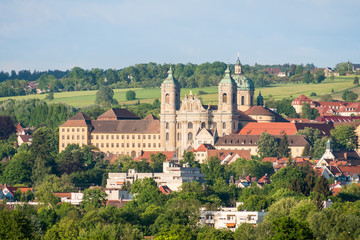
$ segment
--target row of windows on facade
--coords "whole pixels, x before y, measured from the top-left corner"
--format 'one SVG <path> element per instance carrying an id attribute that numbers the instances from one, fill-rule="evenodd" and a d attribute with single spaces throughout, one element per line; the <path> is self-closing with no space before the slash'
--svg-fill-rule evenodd
<path id="1" fill-rule="evenodd" d="M 103 139 L 109 140 L 111 137 L 111 140 L 114 140 L 116 137 L 116 140 L 118 140 L 120 139 L 120 135 L 92 135 L 91 138 L 92 139 L 100 140 L 98 139 L 105 140 Z M 160 139 L 160 135 L 152 135 L 152 138 L 151 135 L 147 135 L 147 139 L 152 139 L 157 140 L 155 139 Z M 126 135 L 126 139 L 130 139 L 130 138 L 134 140 L 135 138 L 136 140 L 136 135 L 130 135 Z M 121 135 L 121 138 L 122 140 L 125 139 L 125 135 Z M 142 139 L 146 139 L 146 135 L 142 135 Z M 141 139 L 141 135 L 137 135 L 138 136 L 137 139 Z"/>
<path id="2" fill-rule="evenodd" d="M 66 128 L 66 132 L 70 132 L 70 128 Z M 75 128 L 71 128 L 71 132 L 75 132 Z M 76 132 L 80 132 L 80 128 L 76 128 Z M 81 131 L 84 132 L 85 132 L 85 128 L 81 128 Z M 62 128 L 62 132 L 65 132 L 65 128 Z"/>
<path id="3" fill-rule="evenodd" d="M 120 146 L 120 144 L 118 143 L 100 143 L 102 144 L 96 143 L 95 146 L 99 148 L 99 147 L 104 148 L 104 147 L 109 148 L 119 148 Z M 63 148 L 69 144 L 62 143 L 62 146 Z M 131 147 L 135 148 L 136 144 L 134 143 L 132 143 Z M 157 143 L 153 143 L 153 148 L 156 148 Z M 151 143 L 149 143 L 147 144 L 148 148 L 151 148 Z M 122 149 L 123 147 L 124 149 L 125 145 L 123 142 L 121 145 Z M 128 147 L 129 149 L 130 145 L 128 142 L 126 145 L 127 149 Z M 139 142 L 137 145 L 138 149 L 139 147 L 140 149 L 141 145 Z M 144 143 L 142 144 L 143 148 L 146 148 L 146 144 Z M 160 148 L 160 143 L 158 143 L 158 148 Z M 84 144 L 86 143 L 81 143 Z"/>
<path id="4" fill-rule="evenodd" d="M 98 139 L 105 140 L 103 139 L 110 140 L 108 139 L 115 140 L 113 139 L 119 140 L 120 138 L 120 136 L 119 135 L 113 136 L 115 135 L 97 135 L 93 136 L 92 134 L 91 139 L 93 139 L 100 140 Z M 71 139 L 74 140 L 76 136 L 76 139 L 80 140 L 80 135 L 66 135 L 62 135 L 62 139 L 65 140 L 65 138 L 69 140 L 71 136 Z M 147 139 L 152 139 L 157 140 L 155 139 L 160 139 L 160 135 L 158 135 L 158 137 L 155 135 L 154 134 L 151 138 L 151 135 L 148 135 Z M 121 135 L 121 139 L 125 139 L 125 135 Z M 126 135 L 126 139 L 130 139 L 130 135 Z M 133 134 L 131 138 L 133 139 L 137 138 Z M 85 136 L 83 135 L 82 134 L 81 139 L 84 140 Z M 146 139 L 146 135 L 142 135 L 142 138 L 145 139 Z M 137 139 L 141 139 L 141 135 L 138 135 Z"/>
<path id="5" fill-rule="evenodd" d="M 193 124 L 192 122 L 188 122 L 187 127 L 188 125 L 188 129 L 192 129 L 193 128 Z M 201 128 L 205 128 L 206 127 L 206 123 L 204 122 L 201 123 Z M 168 128 L 169 130 L 169 124 L 167 121 L 165 125 L 167 130 Z M 223 122 L 223 129 L 226 129 L 226 124 L 227 123 Z M 218 126 L 216 125 L 218 124 L 214 123 L 212 124 L 214 129 Z M 177 125 L 178 130 L 179 128 L 180 130 L 181 125 L 179 122 Z M 210 122 L 209 124 L 209 128 L 211 126 Z M 235 124 L 234 122 L 234 126 L 235 128 Z"/>

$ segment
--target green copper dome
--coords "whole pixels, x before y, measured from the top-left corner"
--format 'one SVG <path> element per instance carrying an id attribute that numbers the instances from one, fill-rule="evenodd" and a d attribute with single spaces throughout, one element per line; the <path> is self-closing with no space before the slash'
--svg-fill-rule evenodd
<path id="1" fill-rule="evenodd" d="M 241 74 L 242 75 L 235 75 L 234 78 L 237 84 L 238 89 L 241 90 L 252 90 L 253 92 L 254 88 L 255 90 L 253 82 L 248 78 Z"/>
<path id="2" fill-rule="evenodd" d="M 236 84 L 236 83 L 232 77 L 231 76 L 229 66 L 227 66 L 227 69 L 225 71 L 225 76 L 223 78 L 220 82 L 220 84 L 226 83 L 235 84 Z"/>
<path id="3" fill-rule="evenodd" d="M 167 78 L 162 82 L 165 83 L 176 84 L 177 82 L 175 78 L 174 80 L 173 73 L 171 66 L 170 65 L 170 69 L 168 70 L 168 74 Z"/>

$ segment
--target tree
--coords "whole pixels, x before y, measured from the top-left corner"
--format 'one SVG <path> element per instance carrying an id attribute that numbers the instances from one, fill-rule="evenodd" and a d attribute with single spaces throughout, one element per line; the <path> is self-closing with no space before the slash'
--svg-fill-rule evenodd
<path id="1" fill-rule="evenodd" d="M 355 93 L 351 91 L 347 90 L 345 90 L 342 95 L 342 99 L 345 101 L 351 102 L 355 101 L 358 97 L 358 94 Z"/>
<path id="2" fill-rule="evenodd" d="M 330 94 L 325 94 L 321 96 L 320 99 L 322 101 L 328 102 L 332 102 L 333 100 L 333 99 Z"/>
<path id="3" fill-rule="evenodd" d="M 315 140 L 313 148 L 313 156 L 315 159 L 319 159 L 324 153 L 326 148 L 326 143 L 329 138 L 327 137 L 322 137 L 322 138 Z"/>
<path id="4" fill-rule="evenodd" d="M 46 100 L 50 101 L 54 99 L 54 93 L 53 92 L 49 92 L 49 94 L 48 92 L 45 98 L 45 100 Z"/>
<path id="5" fill-rule="evenodd" d="M 85 209 L 87 211 L 96 209 L 106 204 L 106 193 L 104 192 L 100 189 L 85 189 L 83 195 L 83 199 L 81 203 L 81 207 L 82 205 Z"/>
<path id="6" fill-rule="evenodd" d="M 261 158 L 268 157 L 276 157 L 278 154 L 278 143 L 275 137 L 270 134 L 266 132 L 263 132 L 259 138 L 258 145 L 258 154 L 259 154 Z"/>
<path id="7" fill-rule="evenodd" d="M 315 72 L 315 76 L 314 76 L 316 83 L 320 83 L 324 80 L 325 80 L 326 77 L 325 76 L 324 70 L 323 69 L 319 69 Z"/>
<path id="8" fill-rule="evenodd" d="M 306 138 L 309 142 L 311 146 L 313 146 L 316 140 L 321 138 L 321 133 L 319 129 L 315 129 L 310 127 L 305 127 L 304 129 L 300 129 L 297 133 L 297 135 L 302 135 L 306 137 Z"/>
<path id="9" fill-rule="evenodd" d="M 311 83 L 313 82 L 313 77 L 310 72 L 309 69 L 308 72 L 307 70 L 303 76 L 303 83 L 308 83 L 306 84 Z"/>
<path id="10" fill-rule="evenodd" d="M 30 159 L 32 159 L 32 155 L 30 152 L 26 151 L 22 151 L 14 155 L 12 159 L 6 166 L 2 176 L 2 181 L 10 185 L 20 184 L 29 185 L 31 184 L 31 178 L 30 180 L 31 172 L 31 168 Z"/>
<path id="11" fill-rule="evenodd" d="M 302 115 L 300 115 L 304 118 L 307 118 L 311 120 L 312 120 L 316 119 L 319 115 L 319 113 L 315 108 L 311 108 L 309 104 L 307 103 L 303 103 L 302 108 Z"/>
<path id="12" fill-rule="evenodd" d="M 129 90 L 127 91 L 126 92 L 126 100 L 130 101 L 131 100 L 135 100 L 136 99 L 136 95 L 135 91 Z"/>
<path id="13" fill-rule="evenodd" d="M 357 144 L 357 137 L 355 133 L 355 129 L 353 126 L 349 125 L 339 125 L 330 131 L 330 132 L 335 148 L 341 150 L 353 150 L 356 148 Z"/>
<path id="14" fill-rule="evenodd" d="M 313 190 L 317 192 L 326 198 L 332 194 L 330 190 L 329 189 L 329 184 L 326 178 L 322 175 L 317 179 L 317 180 Z"/>
<path id="15" fill-rule="evenodd" d="M 110 87 L 106 86 L 101 86 L 99 90 L 97 91 L 96 95 L 96 99 L 95 103 L 100 105 L 104 107 L 108 107 L 112 105 L 117 103 L 117 101 L 113 98 L 114 94 L 113 90 Z"/>
<path id="16" fill-rule="evenodd" d="M 285 239 L 290 240 L 301 240 L 314 239 L 314 238 L 313 234 L 308 225 L 307 222 L 300 222 L 288 216 L 284 216 L 274 220 L 272 223 L 271 229 L 274 231 L 274 235 L 272 239 L 277 240 Z"/>
<path id="17" fill-rule="evenodd" d="M 289 144 L 288 139 L 286 133 L 284 133 L 281 138 L 279 145 L 278 152 L 278 156 L 281 157 L 289 157 L 291 154 L 289 147 Z"/>
<path id="18" fill-rule="evenodd" d="M 353 83 L 355 85 L 359 85 L 359 80 L 358 76 L 355 76 Z"/>
<path id="19" fill-rule="evenodd" d="M 52 174 L 55 170 L 55 164 L 56 164 L 54 160 L 58 152 L 58 140 L 57 136 L 52 129 L 45 127 L 41 127 L 34 132 L 31 146 L 30 147 L 30 151 L 34 157 L 34 162 L 32 170 L 32 180 L 36 185 L 40 183 L 47 174 Z"/>

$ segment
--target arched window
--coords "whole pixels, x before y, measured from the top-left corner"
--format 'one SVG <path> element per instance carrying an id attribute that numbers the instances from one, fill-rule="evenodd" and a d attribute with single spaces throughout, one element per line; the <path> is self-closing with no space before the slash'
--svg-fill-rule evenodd
<path id="1" fill-rule="evenodd" d="M 193 138 L 193 136 L 192 132 L 189 132 L 188 135 L 188 139 L 190 142 Z"/>
<path id="2" fill-rule="evenodd" d="M 245 97 L 243 96 L 241 96 L 241 105 L 244 105 L 245 103 Z"/>
<path id="3" fill-rule="evenodd" d="M 181 140 L 181 134 L 179 132 L 177 135 L 177 140 Z"/>
<path id="4" fill-rule="evenodd" d="M 169 129 L 169 123 L 167 121 L 166 123 L 165 126 L 166 124 L 166 129 Z"/>
<path id="5" fill-rule="evenodd" d="M 188 125 L 188 129 L 192 129 L 193 127 L 193 126 L 192 122 L 189 122 Z"/>
<path id="6" fill-rule="evenodd" d="M 222 101 L 223 103 L 227 103 L 227 95 L 225 92 L 222 97 Z"/>
<path id="7" fill-rule="evenodd" d="M 177 123 L 177 128 L 180 129 L 180 123 Z"/>
<path id="8" fill-rule="evenodd" d="M 223 122 L 223 129 L 226 129 L 226 124 L 227 123 Z"/>
<path id="9" fill-rule="evenodd" d="M 165 103 L 170 103 L 170 95 L 168 92 L 165 96 Z"/>
<path id="10" fill-rule="evenodd" d="M 166 133 L 166 141 L 170 140 L 169 139 L 169 133 Z"/>
<path id="11" fill-rule="evenodd" d="M 201 128 L 205 128 L 206 126 L 205 122 L 202 122 L 201 124 Z"/>

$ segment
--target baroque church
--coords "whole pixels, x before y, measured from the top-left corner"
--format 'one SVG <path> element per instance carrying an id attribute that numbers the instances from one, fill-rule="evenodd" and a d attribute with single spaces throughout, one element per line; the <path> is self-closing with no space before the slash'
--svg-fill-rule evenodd
<path id="1" fill-rule="evenodd" d="M 183 152 L 197 147 L 203 143 L 214 144 L 218 136 L 224 136 L 234 133 L 238 133 L 241 128 L 249 122 L 254 120 L 243 113 L 251 108 L 254 104 L 254 86 L 253 82 L 242 74 L 242 67 L 239 58 L 235 65 L 235 70 L 232 76 L 228 66 L 225 72 L 225 75 L 218 85 L 218 105 L 203 105 L 199 98 L 191 93 L 185 96 L 183 100 L 180 100 L 180 88 L 178 82 L 173 76 L 173 72 L 171 68 L 168 72 L 168 76 L 161 85 L 161 102 L 160 125 L 161 145 L 163 151 L 175 151 L 181 156 Z"/>

